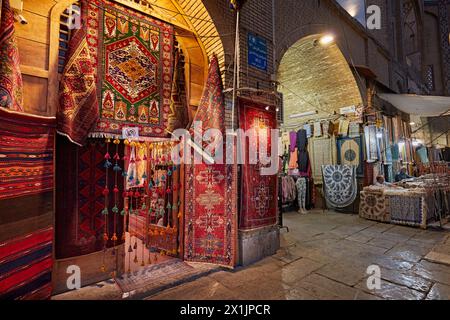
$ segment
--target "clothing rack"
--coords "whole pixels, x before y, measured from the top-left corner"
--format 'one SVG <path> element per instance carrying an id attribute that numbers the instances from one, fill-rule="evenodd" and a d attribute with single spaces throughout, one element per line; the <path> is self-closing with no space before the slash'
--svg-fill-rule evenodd
<path id="1" fill-rule="evenodd" d="M 281 129 L 285 131 L 292 129 L 298 129 L 302 128 L 303 125 L 308 124 L 313 124 L 317 122 L 334 121 L 343 118 L 345 118 L 345 115 L 334 115 L 329 117 L 317 119 L 312 119 L 302 122 L 299 123 L 295 125 L 287 126 L 282 126 Z"/>

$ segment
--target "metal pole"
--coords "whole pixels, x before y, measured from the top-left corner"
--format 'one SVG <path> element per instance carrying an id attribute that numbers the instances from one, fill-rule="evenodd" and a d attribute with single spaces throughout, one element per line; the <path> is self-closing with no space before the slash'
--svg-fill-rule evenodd
<path id="1" fill-rule="evenodd" d="M 240 13 L 237 9 L 236 24 L 235 44 L 234 63 L 233 85 L 232 110 L 232 129 L 234 132 L 235 112 L 237 93 L 236 91 L 239 84 L 239 69 L 240 71 L 239 64 L 239 27 Z"/>

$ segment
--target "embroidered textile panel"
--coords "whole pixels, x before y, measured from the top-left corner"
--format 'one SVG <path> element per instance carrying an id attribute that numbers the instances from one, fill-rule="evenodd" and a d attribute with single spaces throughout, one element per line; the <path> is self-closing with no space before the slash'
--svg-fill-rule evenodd
<path id="1" fill-rule="evenodd" d="M 97 79 L 99 91 L 99 106 L 100 118 L 92 136 L 115 135 L 121 135 L 123 127 L 137 127 L 141 137 L 167 137 L 168 116 L 170 111 L 170 104 L 172 84 L 173 54 L 173 37 L 174 31 L 172 26 L 163 22 L 131 10 L 107 0 L 95 0 L 89 2 L 88 34 L 88 42 L 97 72 Z"/>
<path id="2" fill-rule="evenodd" d="M 271 129 L 276 129 L 277 125 L 276 119 L 276 115 L 272 112 L 265 111 L 263 107 L 253 105 L 249 102 L 241 100 L 240 115 L 240 127 L 245 131 L 254 129 L 262 131 L 256 131 L 255 136 L 258 136 L 258 140 L 253 142 L 254 146 L 251 148 L 247 142 L 245 145 L 245 152 L 246 156 L 245 163 L 242 167 L 243 171 L 241 184 L 242 188 L 241 199 L 241 205 L 239 221 L 239 229 L 251 229 L 274 225 L 277 221 L 277 186 L 278 180 L 276 175 L 269 176 L 261 174 L 261 170 L 264 166 L 258 158 L 258 164 L 250 164 L 249 159 L 249 153 L 253 149 L 261 153 L 261 146 L 260 141 L 266 140 L 266 149 L 267 154 L 271 154 Z"/>

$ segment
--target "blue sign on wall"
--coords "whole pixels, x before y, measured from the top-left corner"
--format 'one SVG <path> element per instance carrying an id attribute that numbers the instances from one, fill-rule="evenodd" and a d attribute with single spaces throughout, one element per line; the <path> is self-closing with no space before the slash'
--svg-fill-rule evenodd
<path id="1" fill-rule="evenodd" d="M 251 66 L 264 71 L 267 71 L 268 62 L 267 61 L 267 41 L 263 38 L 250 33 L 248 35 L 248 64 Z"/>

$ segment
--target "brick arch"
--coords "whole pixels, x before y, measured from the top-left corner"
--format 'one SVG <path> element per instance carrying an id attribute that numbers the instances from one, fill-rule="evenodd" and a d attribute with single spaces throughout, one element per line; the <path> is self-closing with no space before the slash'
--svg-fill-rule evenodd
<path id="1" fill-rule="evenodd" d="M 283 37 L 279 41 L 277 44 L 276 53 L 276 57 L 277 69 L 280 62 L 285 53 L 296 43 L 300 40 L 307 37 L 311 35 L 328 34 L 332 34 L 335 36 L 337 44 L 343 53 L 348 62 L 351 60 L 351 53 L 345 50 L 345 37 L 340 30 L 340 26 L 335 26 L 330 24 L 324 23 L 313 23 L 301 25 L 289 32 Z"/>
<path id="2" fill-rule="evenodd" d="M 326 46 L 315 43 L 326 33 L 309 34 L 298 40 L 287 49 L 280 60 L 278 67 L 277 78 L 279 85 L 278 91 L 282 92 L 284 99 L 284 122 L 286 126 L 297 124 L 299 120 L 292 120 L 288 117 L 293 114 L 302 113 L 315 110 L 319 111 L 318 115 L 303 118 L 299 121 L 304 121 L 309 119 L 330 117 L 334 113 L 338 112 L 340 108 L 352 105 L 359 106 L 363 105 L 363 95 L 355 77 L 338 43 L 334 43 Z"/>

